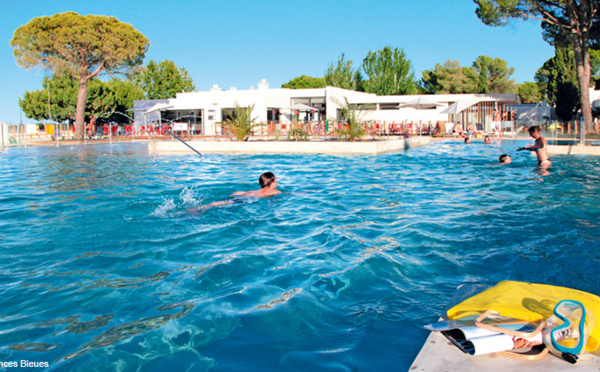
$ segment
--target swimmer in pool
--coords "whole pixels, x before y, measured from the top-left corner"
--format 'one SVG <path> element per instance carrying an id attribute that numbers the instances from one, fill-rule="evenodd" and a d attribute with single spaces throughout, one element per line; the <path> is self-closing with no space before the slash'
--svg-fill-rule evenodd
<path id="1" fill-rule="evenodd" d="M 281 193 L 281 191 L 277 190 L 277 180 L 275 175 L 271 172 L 265 172 L 259 178 L 259 182 L 261 189 L 244 192 L 240 191 L 234 192 L 230 197 L 233 199 L 211 203 L 192 211 L 196 213 L 200 210 L 207 210 L 213 207 L 243 203 L 243 198 L 263 198 L 273 196 Z"/>
<path id="2" fill-rule="evenodd" d="M 471 141 L 470 137 L 465 137 L 464 139 L 464 143 L 467 144 L 471 143 Z"/>
<path id="3" fill-rule="evenodd" d="M 259 183 L 262 189 L 244 192 L 240 191 L 232 193 L 232 196 L 245 197 L 254 197 L 259 198 L 273 196 L 281 193 L 281 191 L 277 190 L 277 180 L 275 175 L 271 172 L 267 172 L 262 174 L 259 178 Z"/>
<path id="4" fill-rule="evenodd" d="M 512 160 L 510 156 L 506 154 L 501 154 L 499 158 L 499 163 L 500 165 L 509 164 L 513 161 Z"/>
<path id="5" fill-rule="evenodd" d="M 491 144 L 494 142 L 490 139 L 489 135 L 486 135 L 484 138 L 484 144 Z"/>
<path id="6" fill-rule="evenodd" d="M 534 145 L 527 144 L 525 147 L 518 148 L 517 151 L 521 151 L 525 150 L 530 151 L 535 151 L 537 156 L 538 164 L 537 164 L 540 169 L 546 170 L 551 164 L 547 149 L 547 143 L 546 139 L 541 136 L 540 130 L 540 126 L 533 126 L 528 129 L 529 134 L 535 140 Z"/>

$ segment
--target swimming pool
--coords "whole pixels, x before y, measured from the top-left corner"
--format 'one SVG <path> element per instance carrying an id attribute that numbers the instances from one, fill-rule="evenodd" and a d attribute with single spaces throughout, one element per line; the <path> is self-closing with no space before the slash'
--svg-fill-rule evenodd
<path id="1" fill-rule="evenodd" d="M 213 371 L 348 370 L 407 370 L 428 334 L 419 326 L 437 319 L 457 285 L 466 282 L 494 283 L 507 279 L 567 286 L 599 294 L 600 166 L 597 157 L 555 157 L 548 177 L 537 173 L 532 155 L 513 151 L 526 142 L 505 141 L 502 145 L 439 143 L 401 153 L 376 156 L 253 156 L 199 155 L 151 157 L 143 145 L 129 144 L 12 149 L 0 154 L 0 255 L 0 362 L 48 362 L 50 370 L 209 370 Z M 274 171 L 284 195 L 209 210 L 199 215 L 189 212 L 198 206 L 227 198 L 233 191 L 256 189 L 258 176 L 265 171 Z M 491 167 L 503 151 L 514 156 L 511 166 Z"/>

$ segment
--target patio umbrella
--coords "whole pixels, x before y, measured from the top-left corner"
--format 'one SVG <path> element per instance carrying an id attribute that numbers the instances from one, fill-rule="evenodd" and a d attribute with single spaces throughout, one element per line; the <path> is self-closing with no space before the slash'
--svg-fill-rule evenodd
<path id="1" fill-rule="evenodd" d="M 418 98 L 403 104 L 399 106 L 400 108 L 409 107 L 416 109 L 434 109 L 439 106 L 442 106 L 443 104 L 437 102 L 425 97 L 418 97 Z"/>

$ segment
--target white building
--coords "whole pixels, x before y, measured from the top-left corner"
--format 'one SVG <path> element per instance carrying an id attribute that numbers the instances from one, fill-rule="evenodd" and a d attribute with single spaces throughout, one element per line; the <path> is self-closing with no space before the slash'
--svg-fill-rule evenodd
<path id="1" fill-rule="evenodd" d="M 175 98 L 159 100 L 145 100 L 135 101 L 133 110 L 136 127 L 148 126 L 161 121 L 187 126 L 196 134 L 210 135 L 221 134 L 221 124 L 234 109 L 235 105 L 247 107 L 254 104 L 252 117 L 256 117 L 256 123 L 277 125 L 283 132 L 293 122 L 313 123 L 338 121 L 342 119 L 341 108 L 346 106 L 346 101 L 357 109 L 358 119 L 387 128 L 392 123 L 409 123 L 435 125 L 437 121 L 448 122 L 462 122 L 464 126 L 468 124 L 478 124 L 481 129 L 491 130 L 494 108 L 501 113 L 505 113 L 505 106 L 518 103 L 518 96 L 514 94 L 458 94 L 383 96 L 333 87 L 314 89 L 292 89 L 282 88 L 270 89 L 266 80 L 262 80 L 256 89 L 252 87 L 247 90 L 222 90 L 215 84 L 210 91 L 178 93 Z M 417 99 L 429 101 L 430 105 L 411 105 Z"/>

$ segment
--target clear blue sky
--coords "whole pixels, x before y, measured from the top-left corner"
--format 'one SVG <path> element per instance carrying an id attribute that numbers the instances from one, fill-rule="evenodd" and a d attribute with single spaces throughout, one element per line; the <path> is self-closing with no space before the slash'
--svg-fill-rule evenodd
<path id="1" fill-rule="evenodd" d="M 463 66 L 470 66 L 478 55 L 503 58 L 515 71 L 513 77 L 517 83 L 533 80 L 534 73 L 553 53 L 553 49 L 542 40 L 539 22 L 521 22 L 502 28 L 487 27 L 475 15 L 476 5 L 470 0 L 426 0 L 422 1 L 396 0 L 307 0 L 303 1 L 271 0 L 236 1 L 229 0 L 161 1 L 152 0 L 136 1 L 29 0 L 25 1 L 3 1 L 0 16 L 0 64 L 2 76 L 0 94 L 0 122 L 19 122 L 20 114 L 18 99 L 28 90 L 40 89 L 42 78 L 47 72 L 38 69 L 30 71 L 17 67 L 9 44 L 15 29 L 36 17 L 69 11 L 85 14 L 109 15 L 131 24 L 150 39 L 151 44 L 145 61 L 169 59 L 189 71 L 198 90 L 208 90 L 215 83 L 224 88 L 247 89 L 264 78 L 274 88 L 299 75 L 323 76 L 327 66 L 343 52 L 358 65 L 370 50 L 376 50 L 387 45 L 403 48 L 411 62 L 417 78 L 421 78 L 421 72 L 449 59 L 458 59 Z"/>

